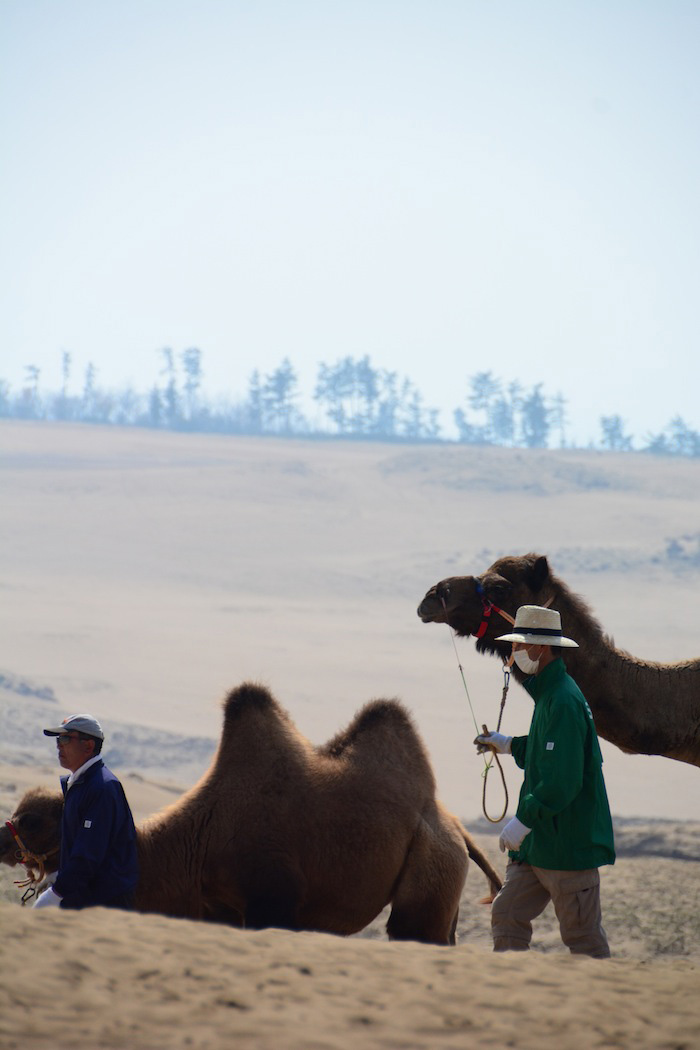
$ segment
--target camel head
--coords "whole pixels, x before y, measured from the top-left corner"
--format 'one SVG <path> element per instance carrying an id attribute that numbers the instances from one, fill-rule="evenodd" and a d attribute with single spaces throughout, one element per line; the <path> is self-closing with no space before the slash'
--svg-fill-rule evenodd
<path id="1" fill-rule="evenodd" d="M 10 820 L 27 851 L 36 857 L 44 859 L 45 869 L 48 874 L 58 869 L 58 851 L 60 845 L 63 798 L 60 792 L 52 792 L 42 788 L 35 788 L 26 792 L 13 813 Z M 21 861 L 20 851 L 9 827 L 4 822 L 0 828 L 0 862 L 13 867 Z"/>
<path id="2" fill-rule="evenodd" d="M 498 559 L 480 576 L 448 577 L 430 588 L 418 607 L 417 614 L 424 623 L 448 623 L 459 636 L 477 635 L 477 648 L 507 656 L 511 649 L 510 642 L 498 643 L 495 638 L 509 631 L 509 624 L 492 606 L 502 609 L 513 618 L 518 607 L 527 604 L 542 604 L 549 596 L 547 584 L 551 580 L 547 557 L 531 553 L 521 556 L 509 556 Z"/>

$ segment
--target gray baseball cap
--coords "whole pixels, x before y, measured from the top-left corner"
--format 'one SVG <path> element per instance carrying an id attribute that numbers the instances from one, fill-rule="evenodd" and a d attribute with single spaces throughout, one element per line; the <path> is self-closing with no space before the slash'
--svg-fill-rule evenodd
<path id="1" fill-rule="evenodd" d="M 62 724 L 55 728 L 48 728 L 43 730 L 45 736 L 58 736 L 71 732 L 79 732 L 93 737 L 100 740 L 104 740 L 104 732 L 99 722 L 91 715 L 84 713 L 70 716 L 63 720 Z"/>

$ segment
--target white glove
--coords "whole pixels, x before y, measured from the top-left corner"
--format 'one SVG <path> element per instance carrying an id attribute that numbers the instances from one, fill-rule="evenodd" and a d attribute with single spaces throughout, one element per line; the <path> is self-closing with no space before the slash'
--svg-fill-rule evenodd
<path id="1" fill-rule="evenodd" d="M 62 898 L 55 893 L 52 887 L 49 887 L 41 893 L 33 904 L 33 908 L 38 908 L 55 906 L 56 907 L 60 906 Z"/>
<path id="2" fill-rule="evenodd" d="M 496 732 L 490 732 L 476 737 L 474 742 L 477 746 L 477 754 L 482 754 L 490 750 L 502 754 L 506 754 L 511 753 L 511 747 L 512 737 Z"/>
<path id="3" fill-rule="evenodd" d="M 517 817 L 513 817 L 504 827 L 499 838 L 499 846 L 502 853 L 508 850 L 517 851 L 525 838 L 530 833 L 531 829 L 525 826 Z"/>

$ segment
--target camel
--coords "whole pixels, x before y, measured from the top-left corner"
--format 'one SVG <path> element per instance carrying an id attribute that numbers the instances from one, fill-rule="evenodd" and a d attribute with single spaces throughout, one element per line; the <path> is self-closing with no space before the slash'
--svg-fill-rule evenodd
<path id="1" fill-rule="evenodd" d="M 512 644 L 494 641 L 512 628 L 498 613 L 499 607 L 512 617 L 520 605 L 549 603 L 561 613 L 564 633 L 578 642 L 581 648 L 564 650 L 566 666 L 584 694 L 592 710 L 599 735 L 627 753 L 657 755 L 700 766 L 700 659 L 670 664 L 644 662 L 615 647 L 612 639 L 605 635 L 584 601 L 551 572 L 547 557 L 533 553 L 499 558 L 481 576 L 448 577 L 429 589 L 416 611 L 423 622 L 448 623 L 459 636 L 477 635 L 476 649 L 507 658 Z M 520 682 L 525 677 L 515 665 L 512 671 Z"/>
<path id="2" fill-rule="evenodd" d="M 348 727 L 323 746 L 311 745 L 264 686 L 245 682 L 225 698 L 222 738 L 208 773 L 174 804 L 148 820 L 137 829 L 141 873 L 135 899 L 135 910 L 260 928 L 269 926 L 347 934 L 360 931 L 391 903 L 386 929 L 390 938 L 454 945 L 459 902 L 470 856 L 481 867 L 490 883 L 490 902 L 502 881 L 455 816 L 440 805 L 428 754 L 405 708 L 396 700 L 374 700 L 361 709 Z M 11 820 L 27 850 L 44 855 L 60 838 L 61 795 L 35 789 L 24 796 Z M 0 829 L 0 863 L 17 864 L 17 847 L 7 826 Z M 47 871 L 56 870 L 57 858 L 45 861 Z"/>

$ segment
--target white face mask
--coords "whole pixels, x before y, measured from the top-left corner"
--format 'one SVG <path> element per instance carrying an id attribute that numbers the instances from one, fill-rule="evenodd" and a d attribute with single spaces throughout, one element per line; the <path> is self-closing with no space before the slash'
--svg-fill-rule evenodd
<path id="1" fill-rule="evenodd" d="M 521 649 L 514 653 L 514 660 L 518 667 L 524 674 L 531 675 L 537 674 L 539 667 L 539 660 L 532 660 L 525 649 Z"/>

